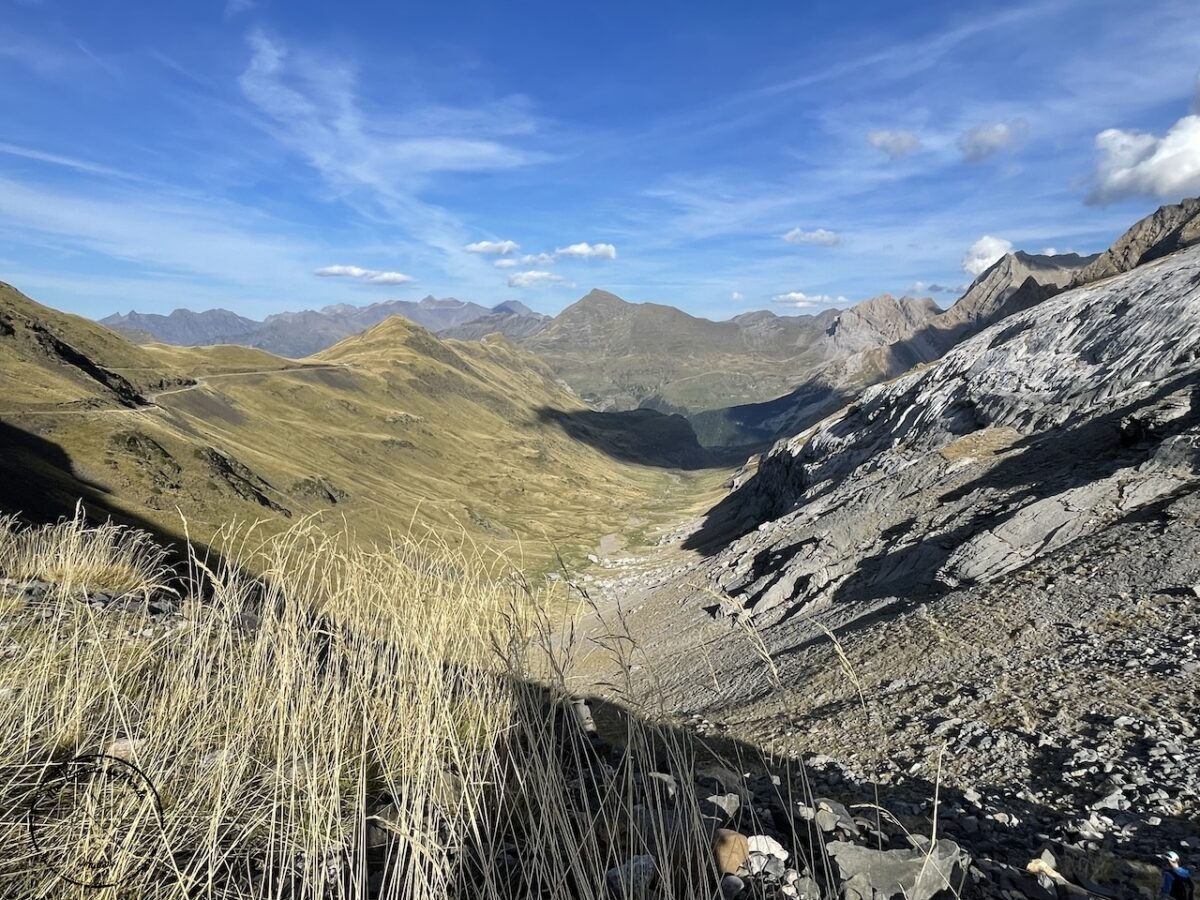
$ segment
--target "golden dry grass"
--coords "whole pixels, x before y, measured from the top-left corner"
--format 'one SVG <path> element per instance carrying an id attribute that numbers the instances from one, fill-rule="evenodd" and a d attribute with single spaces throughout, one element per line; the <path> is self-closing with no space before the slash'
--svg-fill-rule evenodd
<path id="1" fill-rule="evenodd" d="M 563 657 L 552 651 L 551 626 L 537 611 L 547 600 L 511 572 L 503 559 L 399 537 L 379 550 L 347 550 L 305 522 L 285 535 L 260 539 L 253 530 L 225 535 L 229 557 L 255 561 L 258 579 L 192 558 L 189 573 L 176 582 L 179 615 L 154 619 L 138 608 L 96 610 L 77 596 L 95 574 L 147 572 L 162 589 L 157 556 L 143 560 L 144 538 L 107 527 L 88 531 L 78 521 L 27 531 L 8 520 L 0 530 L 4 576 L 56 573 L 73 584 L 32 601 L 10 590 L 1 608 L 7 649 L 0 660 L 0 794 L 1 896 L 8 897 L 497 898 L 528 896 L 609 897 L 604 873 L 640 853 L 654 852 L 663 862 L 658 878 L 666 897 L 693 897 L 716 886 L 695 792 L 685 783 L 675 801 L 646 790 L 637 777 L 666 755 L 678 771 L 691 771 L 690 751 L 666 732 L 632 716 L 627 720 L 625 761 L 614 770 L 600 761 L 580 734 L 561 690 Z M 64 762 L 96 754 L 112 756 L 80 774 Z"/>

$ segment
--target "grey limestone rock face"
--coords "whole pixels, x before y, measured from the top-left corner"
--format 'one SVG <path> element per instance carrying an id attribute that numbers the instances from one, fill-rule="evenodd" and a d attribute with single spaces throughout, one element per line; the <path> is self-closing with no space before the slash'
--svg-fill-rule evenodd
<path id="1" fill-rule="evenodd" d="M 1162 257 L 1200 242 L 1200 198 L 1190 198 L 1177 204 L 1165 206 L 1136 223 L 1109 249 L 1075 276 L 1074 285 L 1085 284 L 1129 271 L 1142 264 Z"/>
<path id="2" fill-rule="evenodd" d="M 1076 288 L 1008 317 L 950 351 L 939 363 L 867 390 L 843 412 L 772 448 L 752 477 L 727 501 L 753 529 L 727 546 L 710 563 L 711 581 L 756 618 L 767 620 L 844 601 L 907 597 L 995 578 L 1085 534 L 1093 533 L 1195 482 L 1200 453 L 1200 248 L 1192 248 L 1091 286 Z"/>

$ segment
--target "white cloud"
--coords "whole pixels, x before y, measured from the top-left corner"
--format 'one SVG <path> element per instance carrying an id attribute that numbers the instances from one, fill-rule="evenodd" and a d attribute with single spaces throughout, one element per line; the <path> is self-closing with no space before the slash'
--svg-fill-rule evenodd
<path id="1" fill-rule="evenodd" d="M 496 241 L 482 240 L 468 244 L 463 248 L 467 253 L 505 255 L 517 251 L 521 246 L 515 242 L 510 240 Z"/>
<path id="2" fill-rule="evenodd" d="M 1010 122 L 997 122 L 981 124 L 963 133 L 959 139 L 959 146 L 965 160 L 969 162 L 978 162 L 1015 143 L 1023 137 L 1029 125 L 1022 119 L 1017 119 Z"/>
<path id="3" fill-rule="evenodd" d="M 508 280 L 508 286 L 516 288 L 532 287 L 542 284 L 570 284 L 564 277 L 550 272 L 533 270 L 512 274 Z"/>
<path id="4" fill-rule="evenodd" d="M 557 257 L 554 254 L 543 252 L 536 254 L 527 254 L 522 257 L 520 263 L 528 265 L 551 265 L 555 262 Z"/>
<path id="5" fill-rule="evenodd" d="M 493 265 L 497 268 L 514 268 L 519 264 L 518 260 L 510 258 L 502 258 L 494 261 Z"/>
<path id="6" fill-rule="evenodd" d="M 835 246 L 840 243 L 841 239 L 840 235 L 827 229 L 821 228 L 809 231 L 797 227 L 792 229 L 782 236 L 784 241 L 795 244 L 816 244 L 829 247 Z"/>
<path id="7" fill-rule="evenodd" d="M 615 246 L 607 243 L 590 244 L 586 242 L 580 242 L 555 250 L 555 256 L 560 256 L 586 258 L 602 258 L 612 260 L 617 258 L 617 252 Z"/>
<path id="8" fill-rule="evenodd" d="M 1087 199 L 1091 204 L 1102 204 L 1132 196 L 1145 196 L 1163 200 L 1176 200 L 1200 191 L 1200 115 L 1191 115 L 1178 120 L 1162 138 L 1149 134 L 1112 128 L 1099 133 L 1094 141 L 1100 157 L 1093 177 L 1094 185 Z"/>
<path id="9" fill-rule="evenodd" d="M 314 271 L 315 275 L 322 277 L 347 277 L 378 285 L 398 285 L 413 282 L 413 277 L 397 272 L 365 269 L 357 266 L 334 265 L 320 268 Z"/>
<path id="10" fill-rule="evenodd" d="M 734 302 L 740 302 L 744 300 L 744 297 L 742 293 L 738 291 L 733 291 L 730 295 L 730 300 Z"/>
<path id="11" fill-rule="evenodd" d="M 938 293 L 953 293 L 957 291 L 955 287 L 943 285 L 939 283 L 926 283 L 922 281 L 916 281 L 907 288 L 905 292 L 906 295 L 914 295 Z"/>
<path id="12" fill-rule="evenodd" d="M 840 295 L 835 297 L 831 295 L 809 295 L 799 291 L 792 291 L 772 297 L 772 302 L 777 304 L 799 309 L 817 308 L 821 306 L 845 304 L 849 302 L 847 298 Z"/>
<path id="13" fill-rule="evenodd" d="M 1002 257 L 1013 249 L 1011 241 L 989 235 L 984 235 L 969 248 L 962 261 L 962 269 L 976 278 Z"/>
<path id="14" fill-rule="evenodd" d="M 899 159 L 920 149 L 922 145 L 920 140 L 916 134 L 910 131 L 902 130 L 876 130 L 868 133 L 867 140 L 874 147 L 884 153 L 892 160 Z"/>

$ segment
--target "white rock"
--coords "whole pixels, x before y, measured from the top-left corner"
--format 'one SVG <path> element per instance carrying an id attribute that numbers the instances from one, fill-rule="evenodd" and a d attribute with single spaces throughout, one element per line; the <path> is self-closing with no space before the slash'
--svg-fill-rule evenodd
<path id="1" fill-rule="evenodd" d="M 748 838 L 749 849 L 752 854 L 757 853 L 773 857 L 785 862 L 789 859 L 789 852 L 774 838 L 764 835 L 753 835 Z"/>

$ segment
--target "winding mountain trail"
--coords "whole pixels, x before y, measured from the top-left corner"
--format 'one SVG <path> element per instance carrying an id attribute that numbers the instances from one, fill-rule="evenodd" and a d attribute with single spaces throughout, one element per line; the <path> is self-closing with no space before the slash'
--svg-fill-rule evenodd
<path id="1" fill-rule="evenodd" d="M 354 368 L 349 364 L 315 364 L 294 367 L 223 373 L 217 373 L 196 377 L 195 383 L 177 388 L 168 389 L 148 394 L 147 399 L 150 404 L 157 404 L 159 397 L 187 392 L 206 385 L 215 379 L 291 373 L 324 370 L 348 370 Z"/>
<path id="2" fill-rule="evenodd" d="M 0 410 L 0 416 L 110 415 L 144 413 L 160 407 L 158 402 L 161 397 L 189 392 L 208 385 L 212 381 L 221 379 L 315 371 L 349 370 L 354 367 L 349 364 L 315 364 L 281 368 L 218 373 L 196 376 L 193 384 L 147 393 L 145 405 L 134 407 L 87 407 L 65 408 L 60 406 L 47 409 L 28 408 Z"/>

